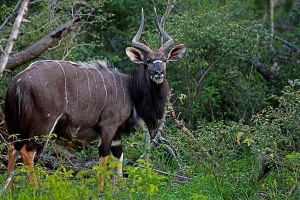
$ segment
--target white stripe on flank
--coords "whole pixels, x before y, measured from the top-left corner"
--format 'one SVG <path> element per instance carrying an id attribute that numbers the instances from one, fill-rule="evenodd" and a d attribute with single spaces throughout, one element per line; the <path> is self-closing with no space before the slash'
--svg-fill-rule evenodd
<path id="1" fill-rule="evenodd" d="M 64 83 L 65 89 L 65 111 L 69 110 L 68 109 L 68 100 L 67 85 L 67 80 L 65 72 L 63 66 L 58 62 L 60 61 L 53 61 L 55 62 L 61 67 L 64 77 L 65 85 Z"/>
<path id="2" fill-rule="evenodd" d="M 78 112 L 79 106 L 79 94 L 78 81 L 79 83 L 78 75 L 76 67 L 73 66 L 75 65 L 79 66 L 75 63 L 67 62 L 74 70 L 76 74 L 76 109 Z"/>
<path id="3" fill-rule="evenodd" d="M 103 84 L 105 91 L 105 101 L 102 108 L 101 107 L 100 114 L 101 114 L 103 110 L 106 105 L 108 93 L 105 82 L 104 78 L 100 70 L 98 68 L 97 71 L 100 75 L 103 82 Z"/>
<path id="4" fill-rule="evenodd" d="M 93 74 L 93 70 L 92 72 L 89 68 L 86 68 L 87 71 L 91 73 L 94 79 L 95 90 L 93 91 L 98 91 L 98 85 L 97 80 L 94 73 Z M 92 112 L 94 113 L 97 107 L 97 104 L 95 104 L 95 105 Z"/>
<path id="5" fill-rule="evenodd" d="M 21 98 L 22 100 L 21 93 L 19 85 L 17 88 L 16 95 L 18 98 L 18 104 L 19 112 L 19 116 L 21 116 L 21 110 L 22 112 L 21 105 Z"/>
<path id="6" fill-rule="evenodd" d="M 116 95 L 115 101 L 117 102 L 118 91 L 117 86 L 116 79 L 114 74 L 111 70 L 107 69 L 110 74 L 112 74 L 114 81 L 114 83 L 116 92 L 115 96 Z"/>
<path id="7" fill-rule="evenodd" d="M 54 102 L 53 99 L 53 97 L 50 93 L 49 88 L 47 86 L 47 82 L 46 84 L 44 79 L 43 81 L 44 76 L 45 78 L 46 76 L 43 70 L 41 70 L 40 69 L 41 73 L 38 73 L 36 74 L 40 75 L 42 72 L 42 75 L 43 75 L 42 79 L 39 75 L 39 77 L 40 78 L 40 82 L 45 85 L 44 90 L 46 87 L 49 98 L 51 98 L 52 102 Z"/>
<path id="8" fill-rule="evenodd" d="M 102 140 L 100 136 L 99 137 L 99 141 L 98 146 L 99 148 L 102 143 Z"/>
<path id="9" fill-rule="evenodd" d="M 63 114 L 62 112 L 57 118 L 54 123 L 49 133 L 48 132 L 48 137 L 46 142 L 43 148 L 43 151 L 41 152 L 43 152 L 47 145 L 50 138 L 51 137 L 49 137 L 52 132 L 53 132 L 56 125 L 58 121 L 61 117 Z"/>
<path id="10" fill-rule="evenodd" d="M 90 85 L 90 82 L 88 73 L 85 69 L 84 72 L 85 72 L 87 77 L 87 81 L 89 93 L 89 99 L 88 106 L 86 110 L 86 114 L 85 112 L 86 115 L 89 111 L 89 108 L 91 103 L 92 93 Z"/>
<path id="11" fill-rule="evenodd" d="M 121 86 L 123 93 L 123 109 L 125 106 L 125 98 L 126 100 L 125 95 L 126 97 L 125 93 L 125 89 L 124 89 L 122 77 L 120 72 L 116 71 L 119 75 L 120 80 L 121 84 Z"/>

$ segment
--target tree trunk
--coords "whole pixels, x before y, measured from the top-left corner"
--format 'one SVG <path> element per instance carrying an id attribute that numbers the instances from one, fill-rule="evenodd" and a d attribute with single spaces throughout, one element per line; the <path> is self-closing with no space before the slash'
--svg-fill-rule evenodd
<path id="1" fill-rule="evenodd" d="M 75 19 L 61 26 L 46 36 L 22 51 L 14 54 L 9 58 L 6 68 L 10 70 L 13 70 L 18 67 L 34 59 L 40 55 L 44 52 L 52 45 L 60 40 L 78 27 L 80 19 L 81 18 L 75 18 Z"/>
<path id="2" fill-rule="evenodd" d="M 19 35 L 19 31 L 22 21 L 22 20 L 27 11 L 29 0 L 22 0 L 19 10 L 18 15 L 15 21 L 9 38 L 7 44 L 0 61 L 0 79 L 2 76 L 2 74 L 5 69 L 6 65 L 8 61 L 9 56 L 13 48 L 14 44 L 14 43 L 17 39 L 18 33 Z"/>

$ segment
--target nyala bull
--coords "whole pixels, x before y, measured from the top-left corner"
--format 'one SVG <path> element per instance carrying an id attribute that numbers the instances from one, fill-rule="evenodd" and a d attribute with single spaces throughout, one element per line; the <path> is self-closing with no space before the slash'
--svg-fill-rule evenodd
<path id="1" fill-rule="evenodd" d="M 155 22 L 160 34 L 167 40 L 158 50 L 154 51 L 148 46 L 139 42 L 144 23 L 144 14 L 142 10 L 142 17 L 139 29 L 132 41 L 132 47 L 126 48 L 126 54 L 132 62 L 141 66 L 130 74 L 125 74 L 108 67 L 106 63 L 102 61 L 91 63 L 76 63 L 64 61 L 48 60 L 34 62 L 26 69 L 13 78 L 8 87 L 5 102 L 5 117 L 9 135 L 18 134 L 18 140 L 10 144 L 9 151 L 8 174 L 13 172 L 16 158 L 20 154 L 23 162 L 29 171 L 29 180 L 31 184 L 36 185 L 36 179 L 30 172 L 34 166 L 34 157 L 41 152 L 46 142 L 38 142 L 32 138 L 50 135 L 53 131 L 60 137 L 70 138 L 72 131 L 80 129 L 82 133 L 86 132 L 100 138 L 99 153 L 101 167 L 106 165 L 110 153 L 117 158 L 117 162 L 122 163 L 123 155 L 121 143 L 121 134 L 127 131 L 131 120 L 136 117 L 142 119 L 149 130 L 154 130 L 157 126 L 158 120 L 162 118 L 166 104 L 170 96 L 170 89 L 166 77 L 166 66 L 168 62 L 179 61 L 186 49 L 184 45 L 178 45 L 169 50 L 174 43 L 172 38 L 164 31 L 159 22 L 155 10 Z M 99 189 L 102 190 L 104 185 L 104 173 L 99 175 Z M 122 177 L 122 164 L 118 164 L 117 173 Z M 9 188 L 13 185 L 10 180 Z"/>

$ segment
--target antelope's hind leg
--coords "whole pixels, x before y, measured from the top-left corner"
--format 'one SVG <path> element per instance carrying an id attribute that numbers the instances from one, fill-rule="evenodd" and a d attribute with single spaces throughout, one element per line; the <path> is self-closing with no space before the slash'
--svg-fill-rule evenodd
<path id="1" fill-rule="evenodd" d="M 33 175 L 34 163 L 34 157 L 36 153 L 37 152 L 33 149 L 31 148 L 27 148 L 30 147 L 26 144 L 24 144 L 20 151 L 22 160 L 24 164 L 27 169 L 28 177 L 30 184 L 34 186 L 37 186 L 37 180 L 34 174 Z"/>
<path id="2" fill-rule="evenodd" d="M 104 183 L 105 173 L 107 166 L 109 155 L 110 155 L 112 142 L 117 129 L 117 126 L 110 126 L 103 126 L 101 133 L 101 143 L 98 148 L 99 154 L 101 171 L 98 177 L 99 183 L 99 190 L 102 191 L 103 191 L 104 187 Z"/>
<path id="3" fill-rule="evenodd" d="M 12 180 L 13 174 L 12 174 L 14 170 L 15 166 L 15 163 L 17 158 L 19 154 L 19 151 L 15 150 L 14 145 L 15 147 L 15 143 L 11 143 L 8 149 L 9 160 L 8 158 L 8 174 L 7 179 L 11 179 L 6 181 L 8 181 L 8 184 L 6 188 L 6 191 L 9 191 L 11 189 L 12 185 Z"/>

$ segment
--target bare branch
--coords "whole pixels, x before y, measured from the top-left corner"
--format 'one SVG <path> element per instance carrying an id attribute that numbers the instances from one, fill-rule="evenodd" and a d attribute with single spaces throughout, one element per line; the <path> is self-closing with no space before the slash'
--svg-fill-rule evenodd
<path id="1" fill-rule="evenodd" d="M 40 55 L 44 52 L 52 45 L 59 41 L 64 37 L 77 28 L 79 24 L 80 18 L 75 18 L 75 19 L 61 26 L 52 32 L 29 47 L 22 51 L 12 55 L 9 59 L 7 63 L 7 69 L 12 70 L 13 70 L 18 67 L 27 62 L 34 59 Z"/>
<path id="2" fill-rule="evenodd" d="M 160 35 L 162 35 L 166 40 L 166 42 L 160 46 L 159 47 L 159 51 L 163 51 L 163 52 L 167 50 L 168 48 L 174 44 L 174 42 L 172 38 L 164 31 L 160 24 L 158 20 L 157 11 L 156 13 L 156 9 L 154 6 L 154 17 L 156 26 L 158 29 L 160 33 Z"/>
<path id="3" fill-rule="evenodd" d="M 273 34 L 266 34 L 269 36 L 276 40 L 277 40 L 288 46 L 290 48 L 295 50 L 297 52 L 295 53 L 300 53 L 300 47 L 297 46 L 291 43 L 280 37 Z"/>
<path id="4" fill-rule="evenodd" d="M 270 21 L 271 27 L 270 27 L 272 35 L 273 34 L 275 34 L 274 25 L 274 0 L 270 0 L 269 5 L 270 3 Z"/>
<path id="5" fill-rule="evenodd" d="M 172 9 L 176 3 L 177 0 L 173 0 L 173 4 L 172 6 L 171 0 L 168 0 L 167 7 L 164 14 L 161 19 L 160 24 L 163 30 L 164 30 L 164 27 L 166 20 L 168 17 Z M 159 35 L 158 46 L 161 47 L 163 42 L 162 34 L 159 31 Z"/>
<path id="6" fill-rule="evenodd" d="M 13 48 L 15 42 L 19 33 L 20 26 L 23 18 L 27 11 L 29 0 L 22 0 L 19 10 L 17 18 L 16 18 L 13 26 L 12 31 L 8 40 L 8 42 L 5 49 L 0 61 L 0 79 L 2 76 L 2 74 L 5 69 L 6 65 L 8 61 L 9 56 Z"/>
<path id="7" fill-rule="evenodd" d="M 3 189 L 0 190 L 0 194 L 1 196 L 3 192 L 7 190 L 8 187 L 11 180 L 15 174 L 14 175 L 14 171 L 13 171 L 9 174 L 8 178 L 7 178 L 4 186 Z"/>
<path id="8" fill-rule="evenodd" d="M 176 180 L 183 181 L 189 181 L 189 178 L 185 176 L 179 175 L 173 175 L 174 178 L 176 178 Z M 143 168 L 145 167 L 139 163 L 134 162 L 131 160 L 128 161 L 134 165 L 132 166 Z M 159 170 L 151 168 L 153 170 L 157 172 L 158 173 L 165 175 L 170 175 L 170 173 L 168 172 L 166 172 Z"/>
<path id="9" fill-rule="evenodd" d="M 176 127 L 180 130 L 187 134 L 189 137 L 194 138 L 194 136 L 184 124 L 177 119 L 176 114 L 174 111 L 172 111 L 171 116 L 173 122 Z M 218 161 L 213 160 L 212 156 L 209 153 L 201 144 L 197 143 L 197 145 L 203 154 L 205 154 L 214 165 L 214 166 L 218 168 L 219 166 L 220 165 L 216 162 Z"/>

